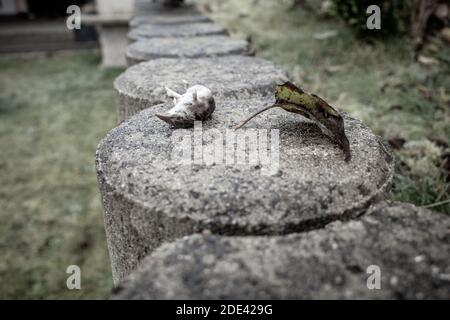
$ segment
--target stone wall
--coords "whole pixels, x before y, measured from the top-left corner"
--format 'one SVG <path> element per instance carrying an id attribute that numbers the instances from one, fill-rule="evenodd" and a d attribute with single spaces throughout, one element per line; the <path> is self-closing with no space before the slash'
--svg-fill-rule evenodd
<path id="1" fill-rule="evenodd" d="M 343 113 L 345 128 L 352 151 L 352 161 L 345 162 L 342 152 L 315 124 L 299 116 L 274 109 L 257 117 L 242 131 L 229 130 L 231 126 L 253 112 L 274 103 L 273 94 L 276 86 L 289 78 L 282 68 L 266 60 L 249 56 L 247 43 L 216 32 L 198 34 L 191 30 L 221 30 L 188 4 L 169 9 L 161 5 L 140 0 L 136 4 L 136 17 L 132 19 L 130 34 L 139 34 L 127 48 L 127 60 L 131 66 L 114 83 L 118 96 L 118 125 L 100 142 L 96 155 L 97 174 L 105 213 L 104 218 L 114 282 L 118 286 L 114 299 L 187 299 L 380 298 L 399 299 L 449 298 L 450 294 L 449 239 L 450 218 L 412 205 L 385 202 L 389 197 L 395 162 L 390 149 L 364 123 Z M 173 129 L 154 115 L 169 110 L 173 104 L 165 95 L 165 86 L 181 93 L 194 84 L 204 85 L 212 90 L 216 100 L 216 110 L 212 118 L 190 129 Z M 257 147 L 268 152 L 266 161 L 241 161 L 233 156 L 241 140 L 257 135 Z M 381 290 L 371 290 L 367 285 L 367 269 L 375 266 L 381 270 Z M 194 156 L 187 160 L 175 157 L 181 142 L 193 147 Z M 220 158 L 216 154 L 217 140 L 226 151 Z M 253 139 L 243 147 L 251 151 Z"/>

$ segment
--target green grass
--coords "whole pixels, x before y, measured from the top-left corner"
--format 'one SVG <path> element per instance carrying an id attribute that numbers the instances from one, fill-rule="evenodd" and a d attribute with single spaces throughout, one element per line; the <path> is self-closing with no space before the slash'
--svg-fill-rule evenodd
<path id="1" fill-rule="evenodd" d="M 375 132 L 387 139 L 402 139 L 408 142 L 396 152 L 401 162 L 395 182 L 393 198 L 400 201 L 412 202 L 420 206 L 432 205 L 450 199 L 449 177 L 442 172 L 443 154 L 449 151 L 450 125 L 450 48 L 436 39 L 432 39 L 421 54 L 438 59 L 438 64 L 424 65 L 415 62 L 413 44 L 406 38 L 391 38 L 368 42 L 358 39 L 348 27 L 337 18 L 321 16 L 300 6 L 292 7 L 291 1 L 259 0 L 196 0 L 214 20 L 228 27 L 235 36 L 250 40 L 257 55 L 279 63 L 289 70 L 295 82 L 310 91 L 317 93 L 335 106 L 366 122 Z M 331 30 L 338 31 L 337 36 L 322 40 L 316 40 L 313 35 Z M 434 207 L 435 210 L 450 213 L 450 203 Z M 446 147 L 438 146 L 443 142 Z"/>
<path id="2" fill-rule="evenodd" d="M 67 299 L 108 297 L 112 286 L 111 274 L 104 233 L 101 204 L 95 175 L 94 156 L 97 143 L 115 123 L 115 96 L 111 85 L 120 70 L 104 70 L 99 67 L 99 54 L 92 52 L 63 53 L 48 57 L 42 55 L 22 56 L 0 56 L 0 221 L 0 298 L 23 298 L 39 299 L 44 298 Z M 73 264 L 80 266 L 82 291 L 69 291 L 66 287 L 66 267 Z"/>

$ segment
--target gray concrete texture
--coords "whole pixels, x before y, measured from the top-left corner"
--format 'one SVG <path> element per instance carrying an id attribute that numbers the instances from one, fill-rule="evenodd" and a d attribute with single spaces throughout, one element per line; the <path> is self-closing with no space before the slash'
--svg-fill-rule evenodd
<path id="1" fill-rule="evenodd" d="M 304 231 L 322 227 L 335 220 L 346 220 L 356 217 L 371 203 L 385 197 L 389 190 L 393 173 L 393 158 L 383 142 L 362 123 L 345 115 L 345 125 L 353 156 L 351 162 L 345 163 L 343 152 L 313 124 L 300 116 L 276 109 L 266 112 L 249 123 L 248 129 L 279 129 L 279 144 L 276 143 L 276 133 L 243 129 L 236 132 L 227 129 L 253 112 L 274 103 L 270 96 L 243 100 L 226 100 L 219 102 L 211 120 L 203 123 L 204 139 L 182 141 L 183 137 L 191 139 L 193 130 L 174 130 L 153 115 L 171 109 L 172 102 L 152 107 L 141 112 L 111 131 L 99 145 L 96 156 L 97 171 L 105 213 L 105 224 L 115 284 L 135 269 L 141 259 L 164 242 L 172 241 L 183 236 L 206 230 L 222 235 L 273 235 Z M 268 161 L 256 163 L 223 161 L 219 158 L 213 161 L 208 157 L 216 145 L 212 136 L 225 137 L 225 155 L 238 158 L 236 140 L 243 141 L 243 136 L 232 138 L 232 133 L 239 134 L 257 134 L 261 142 L 268 136 L 269 146 L 259 145 L 259 152 L 270 149 Z M 205 160 L 194 163 L 180 162 L 176 155 L 180 147 L 192 144 L 203 149 L 192 152 Z M 248 156 L 249 145 L 242 147 Z"/>
<path id="2" fill-rule="evenodd" d="M 115 80 L 114 87 L 118 95 L 117 109 L 119 123 L 146 108 L 167 101 L 165 87 L 169 87 L 179 93 L 184 93 L 189 86 L 200 84 L 209 88 L 217 101 L 225 99 L 243 97 L 248 98 L 252 96 L 272 95 L 277 84 L 281 84 L 287 80 L 287 75 L 280 67 L 266 60 L 252 57 L 240 56 L 221 57 L 190 59 L 158 59 L 142 63 L 129 68 Z"/>
<path id="3" fill-rule="evenodd" d="M 112 299 L 448 299 L 450 295 L 450 233 L 450 217 L 406 204 L 379 203 L 371 208 L 363 217 L 346 223 L 335 222 L 320 230 L 280 237 L 225 237 L 208 234 L 199 234 L 187 237 L 161 247 L 142 262 L 140 269 L 120 285 Z M 376 281 L 372 278 L 380 270 L 380 287 L 376 290 Z"/>
<path id="4" fill-rule="evenodd" d="M 157 25 L 180 24 L 198 23 L 207 22 L 212 22 L 209 18 L 201 14 L 194 12 L 187 12 L 183 14 L 178 14 L 167 12 L 168 13 L 154 14 L 149 14 L 136 16 L 132 18 L 129 24 L 130 28 L 136 28 L 145 25 Z"/>
<path id="5" fill-rule="evenodd" d="M 193 3 L 185 1 L 178 6 L 172 7 L 163 6 L 161 3 L 153 3 L 149 1 L 136 1 L 133 17 L 130 22 L 130 27 L 133 28 L 143 25 L 151 24 L 154 25 L 161 25 L 180 24 L 204 22 L 212 22 L 209 18 L 199 12 Z"/>
<path id="6" fill-rule="evenodd" d="M 136 41 L 157 38 L 180 38 L 202 36 L 224 35 L 228 35 L 227 29 L 217 24 L 204 22 L 202 23 L 172 24 L 145 24 L 134 28 L 128 33 L 127 38 L 132 41 Z"/>
<path id="7" fill-rule="evenodd" d="M 135 13 L 144 12 L 155 12 L 166 11 L 170 10 L 178 12 L 184 10 L 191 9 L 195 6 L 194 1 L 186 0 L 135 0 L 134 3 Z"/>
<path id="8" fill-rule="evenodd" d="M 249 48 L 247 41 L 236 39 L 232 39 L 226 36 L 201 36 L 203 37 L 185 38 L 156 38 L 138 41 L 129 45 L 126 51 L 126 58 L 129 66 L 142 62 L 148 61 L 161 58 L 191 58 L 212 57 L 234 55 L 247 55 Z"/>

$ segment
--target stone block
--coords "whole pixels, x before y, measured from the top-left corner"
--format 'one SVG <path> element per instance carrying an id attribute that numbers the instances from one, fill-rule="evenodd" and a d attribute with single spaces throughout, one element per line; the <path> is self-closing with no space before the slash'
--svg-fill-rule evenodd
<path id="1" fill-rule="evenodd" d="M 152 14 L 142 15 L 136 16 L 132 18 L 129 24 L 131 28 L 136 28 L 145 25 L 159 25 L 182 24 L 197 23 L 208 22 L 212 22 L 209 18 L 201 14 L 193 12 L 190 12 L 182 14 L 170 13 Z"/>
<path id="2" fill-rule="evenodd" d="M 127 24 L 123 24 L 111 25 L 104 24 L 99 26 L 100 43 L 101 47 L 102 57 L 102 65 L 106 67 L 125 67 L 127 63 L 125 56 L 125 54 L 128 44 L 127 38 L 126 37 L 128 30 Z"/>
<path id="3" fill-rule="evenodd" d="M 271 237 L 227 237 L 203 234 L 192 235 L 161 247 L 143 261 L 139 271 L 133 274 L 117 289 L 113 299 L 320 299 L 448 299 L 450 295 L 450 239 L 449 234 L 450 218 L 445 215 L 418 208 L 409 204 L 394 204 L 380 203 L 370 209 L 368 213 L 359 219 L 344 223 L 335 222 L 322 229 L 300 234 Z"/>
<path id="4" fill-rule="evenodd" d="M 274 103 L 271 97 L 256 97 L 245 100 L 236 99 L 219 101 L 211 120 L 204 122 L 201 129 L 175 130 L 154 116 L 173 107 L 171 102 L 146 109 L 113 129 L 99 145 L 96 156 L 97 173 L 105 212 L 105 225 L 115 284 L 136 269 L 140 260 L 163 243 L 188 235 L 208 230 L 214 234 L 231 236 L 268 235 L 279 235 L 316 229 L 336 220 L 345 221 L 356 217 L 372 203 L 385 197 L 390 188 L 394 167 L 392 155 L 380 139 L 363 123 L 345 115 L 345 126 L 352 150 L 352 161 L 345 163 L 343 152 L 314 124 L 300 116 L 276 109 L 267 112 L 254 119 L 246 128 L 237 132 L 228 128 L 253 112 Z"/>
<path id="5" fill-rule="evenodd" d="M 167 101 L 165 87 L 169 87 L 177 92 L 183 93 L 189 86 L 200 84 L 205 86 L 212 90 L 217 101 L 228 98 L 249 97 L 253 95 L 271 95 L 275 90 L 275 86 L 287 80 L 287 76 L 281 68 L 266 60 L 247 56 L 227 56 L 223 57 L 191 59 L 157 59 L 142 63 L 129 68 L 115 80 L 114 87 L 118 94 L 118 118 L 120 122 L 148 107 Z"/>

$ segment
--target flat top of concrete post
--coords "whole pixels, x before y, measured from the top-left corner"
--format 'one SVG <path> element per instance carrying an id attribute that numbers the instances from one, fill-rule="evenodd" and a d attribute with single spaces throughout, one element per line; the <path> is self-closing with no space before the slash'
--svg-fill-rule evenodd
<path id="1" fill-rule="evenodd" d="M 288 79 L 286 73 L 272 62 L 259 58 L 244 56 L 226 56 L 194 59 L 156 59 L 130 67 L 115 80 L 114 87 L 121 96 L 138 100 L 149 106 L 167 101 L 166 86 L 177 92 L 183 93 L 189 86 L 200 84 L 205 86 L 212 90 L 215 98 L 228 98 L 240 96 L 261 95 L 272 94 L 275 90 L 276 85 L 284 82 Z"/>
<path id="2" fill-rule="evenodd" d="M 182 57 L 189 58 L 195 58 L 213 56 L 221 56 L 237 54 L 246 54 L 248 50 L 248 43 L 243 40 L 232 39 L 226 36 L 201 36 L 203 37 L 185 38 L 156 38 L 138 41 L 128 46 L 126 53 L 127 58 L 135 63 L 160 58 L 178 58 Z"/>
<path id="3" fill-rule="evenodd" d="M 190 11 L 195 10 L 195 2 L 186 0 L 182 1 L 178 1 L 177 5 L 168 6 L 161 0 L 156 1 L 150 0 L 135 0 L 134 7 L 136 13 L 147 12 L 165 12 L 170 11 L 179 13 L 180 12 L 188 10 Z"/>
<path id="4" fill-rule="evenodd" d="M 133 17 L 128 25 L 132 28 L 138 27 L 142 25 L 155 25 L 178 24 L 198 23 L 207 22 L 212 22 L 208 17 L 198 13 L 192 12 L 187 12 L 183 14 L 167 13 L 153 14 L 141 15 Z"/>
<path id="5" fill-rule="evenodd" d="M 148 25 L 142 25 L 132 29 L 127 36 L 130 39 L 135 41 L 143 39 L 160 38 L 167 38 L 192 37 L 201 36 L 222 35 L 226 35 L 228 34 L 225 28 L 217 24 L 203 22 L 205 23 L 174 24 L 170 24 L 160 25 L 156 24 Z"/>
<path id="6" fill-rule="evenodd" d="M 335 222 L 324 229 L 282 237 L 223 237 L 208 235 L 197 235 L 186 237 L 173 243 L 163 245 L 141 263 L 141 268 L 122 283 L 113 299 L 332 299 L 448 299 L 450 295 L 449 277 L 450 271 L 449 259 L 450 245 L 448 230 L 450 226 L 450 217 L 405 204 L 396 204 L 389 206 L 381 202 L 362 218 L 345 223 Z M 380 290 L 370 290 L 368 286 L 368 278 L 377 272 L 380 276 Z M 376 281 L 371 281 L 369 285 L 377 286 Z"/>
<path id="7" fill-rule="evenodd" d="M 142 206 L 142 212 L 135 212 L 135 219 L 140 220 L 140 227 L 145 228 L 145 215 L 156 213 L 182 221 L 191 220 L 201 229 L 208 229 L 220 234 L 282 234 L 314 228 L 337 219 L 347 219 L 358 214 L 360 210 L 389 189 L 393 172 L 393 160 L 391 154 L 375 135 L 362 122 L 345 116 L 345 128 L 351 145 L 352 161 L 345 163 L 343 152 L 312 123 L 297 115 L 274 109 L 260 115 L 239 132 L 227 129 L 252 113 L 274 103 L 274 99 L 261 97 L 247 100 L 226 100 L 218 102 L 212 119 L 203 123 L 203 140 L 197 130 L 175 130 L 154 116 L 159 112 L 164 112 L 172 108 L 172 103 L 154 106 L 141 112 L 111 131 L 99 146 L 97 153 L 97 170 L 99 179 L 117 194 Z M 187 147 L 184 158 L 180 158 L 180 148 Z M 214 149 L 221 145 L 224 149 Z M 193 156 L 186 154 L 190 150 Z"/>
<path id="8" fill-rule="evenodd" d="M 150 7 L 142 6 L 137 6 L 135 12 L 134 18 L 130 22 L 130 27 L 134 28 L 141 25 L 152 24 L 182 24 L 200 22 L 211 22 L 211 20 L 206 16 L 198 12 L 194 6 L 185 4 L 178 7 L 172 8 L 168 8 L 154 5 Z"/>

